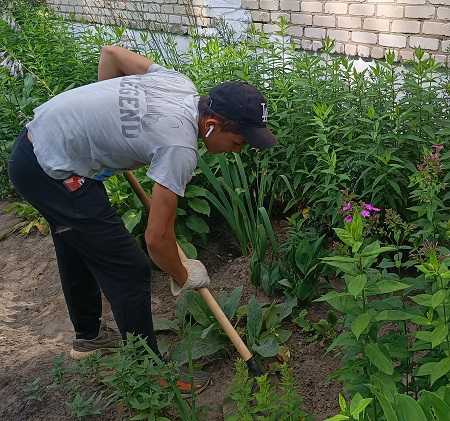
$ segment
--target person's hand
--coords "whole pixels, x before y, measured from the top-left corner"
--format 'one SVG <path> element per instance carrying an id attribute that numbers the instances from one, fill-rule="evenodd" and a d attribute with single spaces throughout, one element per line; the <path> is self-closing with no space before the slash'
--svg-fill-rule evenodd
<path id="1" fill-rule="evenodd" d="M 210 279 L 206 269 L 202 262 L 198 260 L 190 259 L 182 261 L 182 262 L 186 269 L 188 274 L 188 278 L 182 288 L 172 279 L 170 285 L 171 291 L 174 296 L 178 296 L 182 292 L 188 290 L 197 289 L 201 288 L 206 287 L 210 284 Z"/>

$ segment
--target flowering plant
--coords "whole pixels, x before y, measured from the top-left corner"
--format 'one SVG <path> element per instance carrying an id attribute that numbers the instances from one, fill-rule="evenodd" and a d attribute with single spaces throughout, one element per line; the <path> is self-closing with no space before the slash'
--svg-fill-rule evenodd
<path id="1" fill-rule="evenodd" d="M 421 241 L 426 240 L 436 240 L 441 237 L 446 228 L 441 226 L 445 218 L 446 208 L 443 202 L 443 194 L 445 193 L 446 185 L 443 175 L 443 166 L 441 160 L 441 152 L 445 146 L 439 144 L 432 145 L 431 151 L 426 152 L 421 162 L 417 165 L 415 173 L 410 178 L 410 182 L 409 187 L 412 189 L 410 195 L 411 199 L 415 202 L 415 206 L 408 208 L 417 214 L 417 219 L 413 222 L 420 228 L 417 235 Z"/>
<path id="2" fill-rule="evenodd" d="M 365 219 L 369 218 L 379 213 L 381 209 L 376 207 L 371 203 L 362 202 L 358 204 L 352 201 L 349 201 L 343 204 L 341 208 L 341 212 L 344 216 L 344 222 L 349 223 L 353 222 L 354 215 L 355 213 L 361 215 Z"/>

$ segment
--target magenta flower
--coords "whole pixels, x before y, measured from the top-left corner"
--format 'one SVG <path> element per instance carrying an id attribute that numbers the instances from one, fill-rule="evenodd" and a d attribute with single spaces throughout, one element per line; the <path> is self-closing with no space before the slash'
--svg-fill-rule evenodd
<path id="1" fill-rule="evenodd" d="M 374 207 L 371 203 L 366 203 L 368 204 L 363 204 L 363 209 L 368 211 L 371 212 L 379 212 L 382 210 L 379 208 Z"/>
<path id="2" fill-rule="evenodd" d="M 371 214 L 369 210 L 363 209 L 361 212 L 361 216 L 365 218 L 370 217 Z"/>
<path id="3" fill-rule="evenodd" d="M 347 203 L 342 207 L 342 211 L 347 212 L 352 210 L 352 204 L 353 203 L 349 202 Z"/>
<path id="4" fill-rule="evenodd" d="M 352 219 L 352 215 L 348 215 L 346 216 L 345 216 L 344 220 L 347 224 L 348 223 L 352 222 L 353 218 Z"/>

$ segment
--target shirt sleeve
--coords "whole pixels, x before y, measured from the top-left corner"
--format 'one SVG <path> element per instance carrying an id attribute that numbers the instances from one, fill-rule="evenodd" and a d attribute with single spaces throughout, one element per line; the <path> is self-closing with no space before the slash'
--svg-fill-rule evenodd
<path id="1" fill-rule="evenodd" d="M 170 190 L 179 196 L 184 197 L 185 188 L 192 178 L 195 169 L 197 164 L 197 152 L 193 149 L 181 146 L 172 146 L 168 147 L 159 148 L 153 157 L 147 176 Z"/>
<path id="2" fill-rule="evenodd" d="M 168 70 L 165 67 L 155 63 L 151 63 L 146 73 L 152 73 L 164 70 Z"/>

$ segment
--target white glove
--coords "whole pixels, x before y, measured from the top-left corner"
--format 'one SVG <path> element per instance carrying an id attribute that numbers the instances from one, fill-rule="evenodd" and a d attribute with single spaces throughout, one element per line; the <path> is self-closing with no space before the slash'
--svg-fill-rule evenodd
<path id="1" fill-rule="evenodd" d="M 187 259 L 182 262 L 186 269 L 188 274 L 188 278 L 183 287 L 180 287 L 172 278 L 170 284 L 171 291 L 174 296 L 178 296 L 182 292 L 193 289 L 197 289 L 201 288 L 206 287 L 210 284 L 210 279 L 206 269 L 202 262 L 198 260 L 191 259 Z"/>

